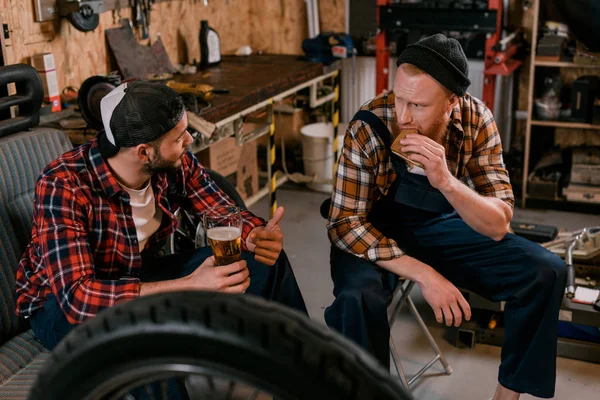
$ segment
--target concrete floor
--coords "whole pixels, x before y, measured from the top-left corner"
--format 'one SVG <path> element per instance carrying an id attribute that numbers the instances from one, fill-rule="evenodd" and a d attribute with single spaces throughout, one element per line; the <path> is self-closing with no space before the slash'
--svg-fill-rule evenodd
<path id="1" fill-rule="evenodd" d="M 328 195 L 309 191 L 293 186 L 286 186 L 277 193 L 279 205 L 287 207 L 282 223 L 285 236 L 285 249 L 290 258 L 312 319 L 324 325 L 323 312 L 333 301 L 332 284 L 329 273 L 329 245 L 325 228 L 325 221 L 320 217 L 319 206 Z M 445 376 L 440 364 L 430 369 L 413 387 L 413 393 L 416 399 L 439 400 L 461 399 L 486 400 L 492 397 L 495 388 L 501 348 L 477 343 L 473 349 L 457 349 L 444 338 L 446 329 L 434 321 L 432 312 L 416 288 L 413 297 L 416 305 L 453 369 L 453 375 Z M 556 400 L 589 400 L 600 397 L 600 365 L 563 358 L 558 358 Z M 408 377 L 419 370 L 433 355 L 432 351 L 413 317 L 405 310 L 394 327 L 392 334 L 402 360 L 402 364 Z M 516 209 L 514 219 L 550 224 L 567 229 L 577 229 L 585 226 L 600 225 L 600 216 L 549 211 Z M 264 217 L 268 215 L 267 199 L 263 199 L 251 208 L 256 214 Z M 525 394 L 521 399 L 534 399 Z"/>

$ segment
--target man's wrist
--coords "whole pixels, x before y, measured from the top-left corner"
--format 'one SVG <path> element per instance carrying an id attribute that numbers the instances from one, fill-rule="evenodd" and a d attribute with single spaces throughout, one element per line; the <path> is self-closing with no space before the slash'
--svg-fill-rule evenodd
<path id="1" fill-rule="evenodd" d="M 424 284 L 428 282 L 428 278 L 431 266 L 430 268 L 428 265 L 424 265 L 417 269 L 416 270 L 413 279 L 419 286 L 423 286 Z"/>
<path id="2" fill-rule="evenodd" d="M 450 195 L 454 193 L 456 191 L 457 185 L 459 182 L 455 177 L 449 174 L 449 176 L 446 181 L 445 185 L 443 185 L 440 189 L 439 187 L 440 192 L 446 196 L 446 195 Z"/>

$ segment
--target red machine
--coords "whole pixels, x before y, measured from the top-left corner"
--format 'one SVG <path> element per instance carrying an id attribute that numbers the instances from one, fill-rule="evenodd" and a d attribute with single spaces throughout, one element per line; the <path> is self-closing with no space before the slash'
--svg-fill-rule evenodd
<path id="1" fill-rule="evenodd" d="M 465 13 L 466 10 L 454 10 L 440 9 L 433 12 L 440 15 L 435 26 L 441 30 L 464 30 L 476 32 L 486 32 L 484 86 L 482 99 L 490 110 L 494 110 L 494 99 L 497 75 L 509 76 L 523 63 L 519 60 L 513 59 L 520 45 L 515 40 L 519 35 L 513 34 L 501 40 L 503 13 L 502 0 L 488 0 L 488 10 L 474 10 L 469 13 Z M 389 35 L 385 26 L 392 27 L 407 26 L 400 23 L 403 22 L 390 16 L 395 10 L 391 0 L 376 0 L 378 8 L 377 18 L 379 27 L 376 39 L 376 89 L 378 94 L 388 89 L 389 76 L 390 48 L 388 43 Z M 463 18 L 453 18 L 451 12 L 460 12 Z M 457 25 L 451 27 L 445 23 Z"/>

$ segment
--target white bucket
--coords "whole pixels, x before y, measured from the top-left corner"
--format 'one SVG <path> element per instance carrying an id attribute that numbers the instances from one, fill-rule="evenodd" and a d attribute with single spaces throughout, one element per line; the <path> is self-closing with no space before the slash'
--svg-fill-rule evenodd
<path id="1" fill-rule="evenodd" d="M 333 127 L 332 123 L 314 123 L 303 126 L 300 130 L 302 138 L 302 144 L 305 175 L 312 176 L 316 174 L 318 180 L 332 180 L 333 176 Z M 307 187 L 312 190 L 325 193 L 331 194 L 333 190 L 333 185 L 328 183 L 308 183 Z"/>

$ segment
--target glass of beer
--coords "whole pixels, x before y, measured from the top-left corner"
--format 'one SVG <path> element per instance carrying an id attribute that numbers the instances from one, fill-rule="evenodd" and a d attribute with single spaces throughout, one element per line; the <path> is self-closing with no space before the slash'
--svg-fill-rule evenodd
<path id="1" fill-rule="evenodd" d="M 241 260 L 241 241 L 242 221 L 240 209 L 234 206 L 218 206 L 210 209 L 204 214 L 204 226 L 215 260 L 215 265 L 219 266 L 231 264 L 237 261 Z"/>

